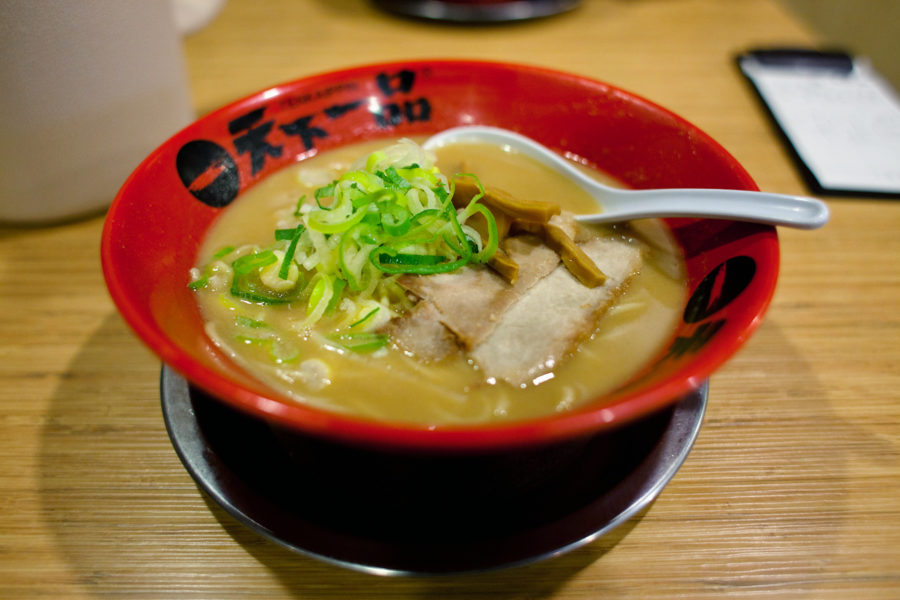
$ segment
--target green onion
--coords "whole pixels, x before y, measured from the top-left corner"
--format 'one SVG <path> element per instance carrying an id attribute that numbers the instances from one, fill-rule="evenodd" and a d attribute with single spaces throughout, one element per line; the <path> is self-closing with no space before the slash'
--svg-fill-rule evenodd
<path id="1" fill-rule="evenodd" d="M 309 215 L 308 226 L 313 229 L 322 233 L 330 234 L 343 232 L 361 221 L 368 211 L 364 209 L 360 209 L 353 212 L 348 213 L 344 219 L 340 221 L 340 216 L 336 217 L 325 217 L 324 215 L 334 213 L 314 212 Z"/>
<path id="2" fill-rule="evenodd" d="M 336 183 L 334 182 L 330 184 L 319 188 L 315 190 L 314 197 L 317 201 L 322 199 L 331 197 L 334 195 Z M 327 208 L 322 210 L 328 210 Z"/>
<path id="3" fill-rule="evenodd" d="M 298 348 L 292 344 L 280 340 L 269 338 L 256 338 L 240 335 L 236 335 L 235 340 L 244 344 L 256 346 L 267 349 L 270 356 L 276 364 L 282 364 L 296 361 L 300 356 L 300 352 Z"/>
<path id="4" fill-rule="evenodd" d="M 273 359 L 277 364 L 281 364 L 294 362 L 301 357 L 300 349 L 293 344 L 282 340 L 273 340 L 269 352 Z"/>
<path id="5" fill-rule="evenodd" d="M 411 212 L 405 207 L 391 203 L 387 203 L 381 210 L 381 224 L 387 234 L 396 237 L 406 234 L 409 230 L 411 226 Z"/>
<path id="6" fill-rule="evenodd" d="M 488 242 L 484 244 L 483 249 L 474 256 L 475 260 L 480 263 L 487 263 L 495 253 L 498 247 L 499 241 L 498 231 L 496 221 L 492 214 L 483 204 L 479 204 L 474 207 L 475 212 L 478 212 L 484 216 L 488 226 Z"/>
<path id="7" fill-rule="evenodd" d="M 290 267 L 293 260 L 300 237 L 302 233 L 305 229 L 302 225 L 298 225 L 294 230 L 287 230 L 293 232 L 290 241 L 289 246 L 285 252 L 284 257 L 280 266 L 278 275 L 281 279 L 286 280 L 288 279 L 290 272 Z M 284 230 L 276 230 L 276 240 L 278 237 L 278 231 L 286 231 Z"/>
<path id="8" fill-rule="evenodd" d="M 445 201 L 451 195 L 447 190 L 440 186 L 435 186 L 437 187 L 431 188 L 440 201 Z"/>
<path id="9" fill-rule="evenodd" d="M 375 315 L 379 311 L 380 307 L 376 307 L 369 312 L 367 314 L 357 321 L 348 326 L 348 329 L 352 329 L 360 325 Z"/>
<path id="10" fill-rule="evenodd" d="M 296 226 L 274 229 L 274 242 L 268 248 L 236 251 L 234 247 L 224 248 L 213 257 L 216 261 L 235 251 L 239 256 L 230 263 L 233 271 L 229 297 L 260 304 L 304 304 L 306 315 L 302 327 L 311 326 L 323 317 L 341 313 L 335 322 L 347 323 L 351 314 L 374 302 L 404 305 L 408 300 L 395 279 L 402 274 L 424 275 L 451 272 L 469 264 L 487 262 L 496 251 L 499 239 L 496 220 L 482 202 L 483 188 L 474 175 L 480 191 L 463 209 L 457 210 L 451 201 L 456 187 L 441 174 L 425 152 L 407 139 L 392 147 L 370 153 L 363 168 L 352 170 L 314 191 L 315 204 L 308 204 L 306 197 L 300 197 L 293 210 Z M 380 335 L 363 338 L 339 338 L 337 342 L 358 352 L 382 347 L 387 340 Z M 348 327 L 342 325 L 343 333 L 372 323 L 375 312 L 371 310 Z M 212 275 L 210 267 L 188 286 L 193 290 L 207 286 Z M 480 221 L 477 230 L 466 220 L 475 217 Z M 251 328 L 248 320 L 237 324 Z M 282 286 L 290 286 L 289 290 L 277 290 Z M 480 222 L 485 219 L 487 233 Z M 279 282 L 272 281 L 276 271 Z"/>
<path id="11" fill-rule="evenodd" d="M 327 278 L 328 277 L 317 275 L 318 279 L 315 284 L 310 283 L 313 287 L 308 301 L 307 310 L 307 315 L 311 314 L 317 306 L 322 300 L 327 290 L 329 282 Z"/>
<path id="12" fill-rule="evenodd" d="M 338 257 L 339 267 L 350 289 L 354 291 L 361 291 L 365 286 L 365 258 L 372 247 L 376 246 L 378 242 L 369 242 L 377 235 L 375 226 L 365 223 L 360 223 L 343 234 L 338 249 Z"/>
<path id="13" fill-rule="evenodd" d="M 403 191 L 409 190 L 412 184 L 399 174 L 395 167 L 392 166 L 383 171 L 376 171 L 375 175 L 383 180 L 387 189 L 391 189 Z"/>
<path id="14" fill-rule="evenodd" d="M 451 204 L 450 208 L 445 211 L 451 228 L 451 232 L 445 233 L 444 238 L 445 242 L 458 254 L 467 260 L 472 258 L 472 250 L 468 238 L 462 229 L 459 222 L 456 211 Z"/>
<path id="15" fill-rule="evenodd" d="M 376 151 L 371 153 L 367 159 L 365 169 L 365 171 L 372 172 L 376 164 L 381 161 L 386 159 L 387 155 L 385 151 L 381 150 Z"/>
<path id="16" fill-rule="evenodd" d="M 262 328 L 266 328 L 270 326 L 263 321 L 256 320 L 242 315 L 236 315 L 234 321 L 235 319 L 235 324 L 244 327 L 255 329 Z"/>
<path id="17" fill-rule="evenodd" d="M 192 290 L 196 290 L 200 289 L 204 287 L 208 284 L 209 279 L 208 275 L 204 275 L 193 281 L 188 284 L 188 288 Z"/>
<path id="18" fill-rule="evenodd" d="M 236 269 L 230 290 L 232 296 L 251 302 L 263 304 L 283 304 L 292 302 L 298 299 L 303 288 L 299 279 L 297 284 L 292 289 L 285 292 L 280 292 L 269 288 L 260 282 L 258 272 L 239 273 Z"/>
<path id="19" fill-rule="evenodd" d="M 336 311 L 339 302 L 342 296 L 342 293 L 347 284 L 346 280 L 340 278 L 336 278 L 333 283 L 333 291 L 332 296 L 324 312 L 325 315 L 331 315 Z"/>
<path id="20" fill-rule="evenodd" d="M 376 257 L 377 248 L 369 256 L 369 260 L 377 269 L 385 273 L 394 274 L 419 274 L 424 275 L 451 272 L 456 270 L 463 266 L 469 262 L 465 257 L 454 261 L 448 261 L 435 264 L 392 264 L 389 262 L 382 262 L 381 257 L 385 256 L 384 252 Z"/>
<path id="21" fill-rule="evenodd" d="M 379 255 L 378 259 L 381 264 L 408 265 L 434 265 L 444 262 L 448 259 L 443 256 L 434 255 L 412 254 L 404 254 L 400 253 L 391 255 L 385 252 Z"/>
<path id="22" fill-rule="evenodd" d="M 218 260 L 229 254 L 235 250 L 235 246 L 225 246 L 212 255 L 211 260 Z"/>
<path id="23" fill-rule="evenodd" d="M 275 230 L 275 240 L 278 241 L 291 240 L 296 236 L 302 233 L 306 228 L 301 224 L 296 227 L 292 228 L 278 229 Z"/>
<path id="24" fill-rule="evenodd" d="M 210 275 L 212 274 L 213 268 L 211 263 L 224 257 L 231 253 L 235 250 L 235 247 L 230 245 L 222 248 L 213 254 L 208 264 L 204 268 L 203 274 L 195 280 L 188 283 L 188 288 L 193 291 L 199 290 L 206 286 L 209 282 Z"/>
<path id="25" fill-rule="evenodd" d="M 358 333 L 346 333 L 329 336 L 327 339 L 346 349 L 359 353 L 369 353 L 384 347 L 388 341 L 388 335 L 380 333 L 360 332 Z"/>
<path id="26" fill-rule="evenodd" d="M 272 250 L 266 250 L 259 252 L 245 255 L 235 260 L 232 264 L 232 266 L 236 274 L 247 274 L 253 271 L 269 265 L 277 261 L 277 257 Z"/>

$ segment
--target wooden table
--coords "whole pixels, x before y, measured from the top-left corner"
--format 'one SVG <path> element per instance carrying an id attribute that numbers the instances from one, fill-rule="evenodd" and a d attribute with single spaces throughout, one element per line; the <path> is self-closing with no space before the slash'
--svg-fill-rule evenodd
<path id="1" fill-rule="evenodd" d="M 159 405 L 159 363 L 128 330 L 107 296 L 97 258 L 102 216 L 49 228 L 0 228 L 0 482 L 0 598 L 271 598 L 754 598 L 899 598 L 900 586 L 900 204 L 849 198 L 829 200 L 833 221 L 819 232 L 781 231 L 783 271 L 768 318 L 745 348 L 712 380 L 708 412 L 698 440 L 686 463 L 652 506 L 606 537 L 564 556 L 538 564 L 479 575 L 426 579 L 380 578 L 338 568 L 286 551 L 242 526 L 200 492 L 177 459 L 165 432 Z M 737 157 L 765 190 L 804 194 L 802 183 L 732 62 L 734 52 L 754 44 L 815 42 L 813 35 L 770 0 L 586 0 L 576 12 L 543 21 L 496 27 L 451 27 L 399 19 L 381 13 L 362 0 L 230 0 L 217 21 L 184 41 L 194 102 L 200 114 L 257 89 L 314 72 L 356 64 L 413 57 L 477 57 L 545 65 L 599 78 L 659 102 L 703 128 Z"/>

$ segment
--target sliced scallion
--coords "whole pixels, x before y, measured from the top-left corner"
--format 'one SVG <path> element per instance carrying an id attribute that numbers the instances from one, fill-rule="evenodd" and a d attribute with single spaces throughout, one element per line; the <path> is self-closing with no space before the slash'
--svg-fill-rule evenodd
<path id="1" fill-rule="evenodd" d="M 208 275 L 204 275 L 193 281 L 188 284 L 188 288 L 192 290 L 197 290 L 201 289 L 207 285 L 209 281 Z"/>
<path id="2" fill-rule="evenodd" d="M 215 261 L 223 258 L 234 251 L 236 248 L 230 245 L 222 248 L 212 255 L 211 260 Z"/>
<path id="3" fill-rule="evenodd" d="M 254 319 L 241 315 L 237 315 L 234 320 L 236 325 L 243 327 L 254 329 L 265 328 L 270 327 L 266 322 Z"/>
<path id="4" fill-rule="evenodd" d="M 286 230 L 292 232 L 289 245 L 286 251 L 279 269 L 278 275 L 281 279 L 286 280 L 289 278 L 291 265 L 302 233 L 305 229 L 302 225 L 298 225 L 294 230 Z M 278 237 L 278 231 L 286 231 L 284 230 L 276 230 L 276 240 Z"/>
<path id="5" fill-rule="evenodd" d="M 387 345 L 388 340 L 388 336 L 382 333 L 362 332 L 357 333 L 350 333 L 336 334 L 328 337 L 327 339 L 336 344 L 346 349 L 359 353 L 369 353 L 379 349 Z"/>
<path id="6" fill-rule="evenodd" d="M 277 257 L 272 250 L 266 250 L 259 252 L 245 255 L 237 259 L 231 264 L 236 274 L 247 274 L 253 271 L 277 262 Z"/>
<path id="7" fill-rule="evenodd" d="M 365 322 L 374 316 L 380 309 L 380 307 L 376 307 L 370 311 L 360 319 L 353 323 L 348 326 L 348 329 L 352 329 L 357 327 Z"/>
<path id="8" fill-rule="evenodd" d="M 410 302 L 395 279 L 402 274 L 425 275 L 454 271 L 468 264 L 487 262 L 496 251 L 499 239 L 496 221 L 481 200 L 484 189 L 473 175 L 479 191 L 459 210 L 452 203 L 455 187 L 434 165 L 432 156 L 408 139 L 370 154 L 356 167 L 314 191 L 314 204 L 301 197 L 292 211 L 296 226 L 275 228 L 272 246 L 262 249 L 225 247 L 212 258 L 217 261 L 233 253 L 238 257 L 230 262 L 232 277 L 229 297 L 259 304 L 293 304 L 304 307 L 307 314 L 299 326 L 308 328 L 325 316 L 341 315 L 333 322 L 342 324 L 335 343 L 355 351 L 372 351 L 388 343 L 385 335 L 362 331 L 373 326 L 377 318 L 373 303 L 402 311 Z M 213 273 L 209 265 L 188 286 L 194 290 L 207 286 Z M 253 326 L 242 318 L 235 322 L 246 330 Z M 477 227 L 467 221 L 475 216 L 478 220 Z"/>

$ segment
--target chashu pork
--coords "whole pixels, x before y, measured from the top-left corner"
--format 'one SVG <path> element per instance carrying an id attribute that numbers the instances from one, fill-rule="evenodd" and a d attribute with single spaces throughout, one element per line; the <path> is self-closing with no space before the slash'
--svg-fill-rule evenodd
<path id="1" fill-rule="evenodd" d="M 581 244 L 583 250 L 608 277 L 603 284 L 593 288 L 585 287 L 565 267 L 559 266 L 529 289 L 519 300 L 510 306 L 488 336 L 470 351 L 470 355 L 479 365 L 487 377 L 506 381 L 514 385 L 526 384 L 554 370 L 555 366 L 574 351 L 579 343 L 594 331 L 599 320 L 642 266 L 642 254 L 640 245 L 616 238 L 595 238 Z"/>
<path id="2" fill-rule="evenodd" d="M 421 299 L 414 309 L 391 324 L 389 333 L 399 347 L 427 362 L 439 360 L 462 349 L 478 364 L 487 378 L 506 381 L 514 385 L 526 384 L 552 371 L 559 362 L 574 351 L 578 344 L 595 329 L 598 321 L 639 270 L 642 263 L 642 245 L 616 237 L 595 237 L 580 241 L 579 246 L 608 277 L 603 284 L 593 288 L 586 287 L 560 263 L 558 255 L 534 236 L 524 235 L 505 239 L 505 250 L 519 265 L 519 277 L 513 286 L 491 270 L 483 267 L 468 267 L 452 273 L 426 276 L 405 276 L 398 281 Z"/>
<path id="3" fill-rule="evenodd" d="M 440 322 L 456 335 L 460 344 L 469 351 L 483 341 L 506 311 L 532 286 L 555 269 L 560 262 L 558 255 L 534 236 L 527 235 L 508 238 L 504 241 L 504 251 L 519 265 L 518 278 L 512 286 L 491 269 L 484 266 L 471 266 L 454 272 L 424 276 L 409 275 L 401 277 L 398 281 L 402 286 L 433 307 Z"/>

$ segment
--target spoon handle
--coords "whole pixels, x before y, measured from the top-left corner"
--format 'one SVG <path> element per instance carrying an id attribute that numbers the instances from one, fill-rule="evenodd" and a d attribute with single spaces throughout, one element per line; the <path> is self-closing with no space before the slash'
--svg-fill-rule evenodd
<path id="1" fill-rule="evenodd" d="M 600 183 L 589 177 L 564 158 L 534 140 L 512 131 L 494 127 L 474 125 L 452 128 L 434 135 L 425 142 L 426 149 L 434 149 L 449 143 L 468 142 L 492 143 L 504 148 L 509 148 L 534 159 L 572 179 L 595 198 L 604 209 L 604 213 L 576 216 L 577 220 L 588 223 L 622 222 L 632 219 L 656 217 L 683 217 L 716 218 L 788 226 L 803 229 L 813 229 L 823 226 L 829 218 L 829 209 L 825 203 L 813 198 L 752 191 L 719 189 L 669 189 L 635 190 L 615 188 Z"/>
<path id="2" fill-rule="evenodd" d="M 803 229 L 814 229 L 822 226 L 829 220 L 829 209 L 825 203 L 813 198 L 754 191 L 710 189 L 655 189 L 649 190 L 603 191 L 610 199 L 615 196 L 615 206 L 607 213 L 576 216 L 578 221 L 590 223 L 619 222 L 632 219 L 654 217 L 685 217 L 718 218 L 786 226 Z"/>

